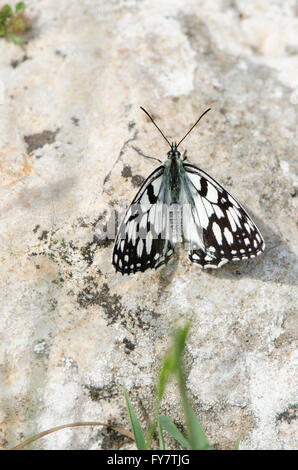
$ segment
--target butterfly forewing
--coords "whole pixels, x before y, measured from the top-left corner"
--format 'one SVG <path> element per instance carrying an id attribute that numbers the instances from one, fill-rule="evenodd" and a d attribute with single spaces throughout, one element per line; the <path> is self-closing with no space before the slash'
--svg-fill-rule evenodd
<path id="1" fill-rule="evenodd" d="M 203 237 L 203 246 L 196 249 L 189 248 L 189 259 L 205 268 L 212 267 L 216 268 L 231 260 L 235 261 L 255 257 L 264 251 L 265 246 L 263 238 L 258 229 L 245 210 L 221 185 L 211 178 L 208 174 L 194 166 L 189 164 L 184 165 L 189 182 L 189 191 L 192 196 L 191 205 L 194 204 L 194 222 L 199 219 L 199 226 L 202 227 Z"/>
<path id="2" fill-rule="evenodd" d="M 120 225 L 116 239 L 113 254 L 113 264 L 118 272 L 130 274 L 139 271 L 144 271 L 149 268 L 156 268 L 168 262 L 174 251 L 174 247 L 169 238 L 169 227 L 168 206 L 166 203 L 168 189 L 163 176 L 165 167 L 161 166 L 154 171 L 147 179 L 137 194 L 127 211 Z"/>

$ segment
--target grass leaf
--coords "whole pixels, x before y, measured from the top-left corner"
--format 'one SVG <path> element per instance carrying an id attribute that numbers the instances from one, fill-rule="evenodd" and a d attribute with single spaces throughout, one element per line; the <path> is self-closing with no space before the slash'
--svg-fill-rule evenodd
<path id="1" fill-rule="evenodd" d="M 168 381 L 171 373 L 173 372 L 173 363 L 171 355 L 167 353 L 164 359 L 162 366 L 160 370 L 157 386 L 157 398 L 160 402 L 161 401 Z"/>
<path id="2" fill-rule="evenodd" d="M 235 450 L 239 450 L 239 447 L 241 439 L 242 438 L 241 434 L 240 434 L 236 442 L 235 446 Z"/>
<path id="3" fill-rule="evenodd" d="M 135 439 L 138 450 L 143 450 L 146 448 L 144 435 L 140 424 L 135 413 L 131 403 L 129 399 L 129 397 L 125 387 L 124 386 L 124 391 L 126 403 L 129 415 L 131 425 L 132 429 Z"/>
<path id="4" fill-rule="evenodd" d="M 178 330 L 175 335 L 175 348 L 174 348 L 176 368 L 175 372 L 177 379 L 179 391 L 184 411 L 185 421 L 187 432 L 187 439 L 191 447 L 190 448 L 194 450 L 206 450 L 211 448 L 203 431 L 201 425 L 190 404 L 187 396 L 185 376 L 182 360 L 186 342 L 186 338 L 190 327 L 190 322 L 185 327 Z"/>
<path id="5" fill-rule="evenodd" d="M 179 430 L 174 423 L 169 417 L 164 415 L 160 415 L 158 420 L 161 427 L 165 430 L 178 442 L 184 447 L 188 449 L 190 449 L 191 448 L 189 443 L 187 440 Z"/>
<path id="6" fill-rule="evenodd" d="M 159 419 L 158 420 L 157 424 L 158 430 L 159 446 L 160 450 L 165 450 L 165 443 L 163 433 L 163 429 Z"/>
<path id="7" fill-rule="evenodd" d="M 190 405 L 188 405 L 188 410 L 185 410 L 186 419 L 188 434 L 188 440 L 191 445 L 191 449 L 196 450 L 212 450 L 212 449 L 204 433 L 201 425 L 196 415 Z"/>

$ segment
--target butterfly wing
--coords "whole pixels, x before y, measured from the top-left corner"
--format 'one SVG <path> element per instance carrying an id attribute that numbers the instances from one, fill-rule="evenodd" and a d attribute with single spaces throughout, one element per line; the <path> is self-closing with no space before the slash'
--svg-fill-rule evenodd
<path id="1" fill-rule="evenodd" d="M 186 173 L 184 185 L 189 203 L 190 216 L 192 220 L 188 223 L 189 229 L 185 237 L 189 244 L 189 259 L 204 268 L 217 268 L 229 261 L 252 258 L 262 253 L 265 248 L 264 240 L 260 232 L 243 207 L 218 183 L 205 172 L 190 164 L 183 164 Z"/>
<path id="2" fill-rule="evenodd" d="M 157 268 L 163 264 L 167 263 L 173 254 L 174 250 L 174 246 L 169 239 L 168 232 L 169 232 L 166 199 L 168 190 L 164 176 L 164 166 L 160 166 L 149 176 L 142 186 L 129 207 L 120 225 L 115 242 L 112 261 L 116 271 L 126 274 L 134 273 L 138 271 L 144 271 L 149 268 Z"/>

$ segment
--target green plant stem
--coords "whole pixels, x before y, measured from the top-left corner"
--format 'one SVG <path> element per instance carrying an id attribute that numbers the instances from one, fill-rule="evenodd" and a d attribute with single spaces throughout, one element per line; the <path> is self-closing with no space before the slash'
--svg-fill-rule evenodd
<path id="1" fill-rule="evenodd" d="M 184 412 L 185 418 L 186 429 L 189 430 L 191 429 L 191 408 L 189 404 L 185 382 L 185 378 L 183 372 L 181 360 L 181 356 L 177 354 L 177 364 L 176 373 L 177 383 L 180 394 L 181 399 Z M 191 432 L 190 435 L 187 436 L 192 449 L 194 449 L 194 444 L 191 439 Z"/>
<path id="2" fill-rule="evenodd" d="M 174 370 L 173 361 L 174 356 L 173 353 L 173 346 L 166 354 L 160 371 L 156 388 L 156 394 L 157 398 L 156 398 L 154 407 L 152 417 L 149 423 L 148 430 L 146 436 L 146 449 L 149 449 L 151 445 L 153 435 L 155 431 L 158 421 L 158 416 L 159 410 L 166 386 L 168 382 L 170 375 Z"/>
<path id="3" fill-rule="evenodd" d="M 169 380 L 170 375 L 175 373 L 179 375 L 178 384 L 179 382 L 183 388 L 184 381 L 181 363 L 181 358 L 185 345 L 185 341 L 190 327 L 190 323 L 189 323 L 182 329 L 177 331 L 174 337 L 174 343 L 166 355 L 160 371 L 156 391 L 157 399 L 156 399 L 152 418 L 149 425 L 146 437 L 146 449 L 150 448 L 153 435 L 155 431 L 158 421 L 158 413 L 166 386 Z M 186 389 L 184 389 L 184 396 L 187 403 Z"/>

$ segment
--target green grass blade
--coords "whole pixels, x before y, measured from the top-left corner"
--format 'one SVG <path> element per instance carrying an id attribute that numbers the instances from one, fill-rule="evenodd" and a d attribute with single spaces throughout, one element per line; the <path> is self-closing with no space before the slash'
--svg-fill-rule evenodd
<path id="1" fill-rule="evenodd" d="M 157 424 L 158 430 L 159 446 L 160 450 L 166 450 L 165 445 L 164 437 L 163 433 L 163 429 L 159 419 L 158 420 Z"/>
<path id="2" fill-rule="evenodd" d="M 169 353 L 167 353 L 162 364 L 159 375 L 156 390 L 157 395 L 157 399 L 160 403 L 161 402 L 163 395 L 171 373 L 173 365 L 172 364 L 171 358 Z"/>
<path id="3" fill-rule="evenodd" d="M 191 448 L 189 443 L 173 422 L 169 417 L 164 415 L 160 415 L 159 418 L 159 423 L 163 429 L 167 431 L 172 437 L 184 447 L 188 449 L 190 449 Z"/>
<path id="4" fill-rule="evenodd" d="M 186 419 L 188 432 L 188 439 L 191 445 L 191 449 L 196 450 L 212 450 L 212 449 L 204 433 L 201 425 L 196 415 L 188 403 L 187 409 L 189 410 L 185 410 Z"/>
<path id="5" fill-rule="evenodd" d="M 235 446 L 235 450 L 239 450 L 239 447 L 241 439 L 242 438 L 241 434 L 240 434 L 236 442 Z"/>
<path id="6" fill-rule="evenodd" d="M 180 364 L 181 360 L 185 347 L 186 340 L 190 327 L 190 322 L 188 322 L 184 327 L 177 330 L 175 335 L 174 338 L 174 347 L 175 361 L 176 369 L 179 364 Z"/>
<path id="7" fill-rule="evenodd" d="M 186 428 L 187 430 L 187 439 L 191 447 L 190 448 L 194 450 L 210 450 L 211 448 L 203 431 L 201 425 L 190 404 L 188 398 L 186 388 L 184 370 L 182 360 L 183 354 L 185 347 L 187 335 L 190 328 L 189 322 L 185 327 L 178 330 L 175 336 L 175 365 L 176 363 L 175 371 L 177 379 L 178 387 L 184 411 Z"/>
<path id="8" fill-rule="evenodd" d="M 156 387 L 156 399 L 152 416 L 148 429 L 146 437 L 146 449 L 150 448 L 153 435 L 157 427 L 159 431 L 158 414 L 159 409 L 165 390 L 165 389 L 170 377 L 175 371 L 175 355 L 173 352 L 173 346 L 166 354 L 161 367 L 160 370 Z"/>
<path id="9" fill-rule="evenodd" d="M 124 386 L 124 391 L 127 409 L 128 409 L 129 416 L 132 429 L 135 439 L 136 445 L 138 449 L 139 450 L 143 450 L 146 448 L 144 435 L 140 424 L 135 413 L 131 403 L 129 399 L 129 397 L 125 387 Z"/>

